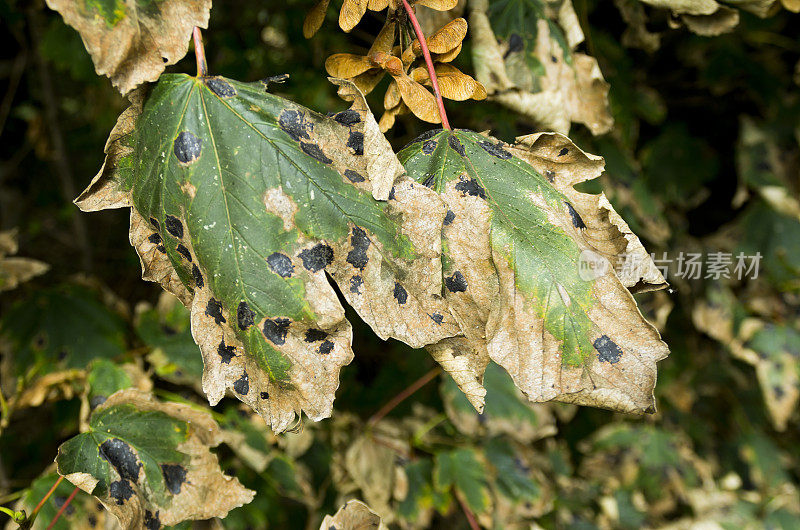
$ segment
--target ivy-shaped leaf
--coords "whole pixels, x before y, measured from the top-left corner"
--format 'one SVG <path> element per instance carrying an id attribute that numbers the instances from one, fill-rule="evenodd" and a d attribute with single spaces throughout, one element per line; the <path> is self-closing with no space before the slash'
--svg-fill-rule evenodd
<path id="1" fill-rule="evenodd" d="M 130 239 L 143 261 L 144 278 L 159 282 L 191 308 L 192 333 L 204 357 L 203 389 L 215 405 L 229 388 L 259 413 L 277 431 L 285 430 L 302 410 L 314 421 L 330 415 L 340 368 L 352 360 L 351 327 L 325 274 L 331 275 L 350 304 L 381 338 L 395 337 L 417 348 L 458 333 L 458 327 L 441 295 L 440 227 L 446 211 L 436 194 L 406 178 L 394 180 L 403 170 L 355 87 L 341 80 L 339 89 L 353 100 L 353 107 L 328 118 L 265 92 L 262 83 L 241 83 L 219 77 L 194 78 L 184 75 L 165 75 L 144 102 L 144 93 L 133 94 L 131 108 L 123 113 L 109 139 L 105 166 L 77 202 L 85 210 L 132 206 Z"/>
<path id="2" fill-rule="evenodd" d="M 471 449 L 458 449 L 450 451 L 437 453 L 435 459 L 435 466 L 433 472 L 433 483 L 435 488 L 440 491 L 445 491 L 452 487 L 474 513 L 480 514 L 489 510 L 491 500 L 486 479 L 487 473 L 482 462 L 478 458 L 476 452 Z"/>
<path id="3" fill-rule="evenodd" d="M 221 431 L 209 414 L 185 405 L 157 402 L 148 394 L 129 388 L 116 393 L 94 411 L 89 421 L 89 430 L 70 439 L 60 447 L 56 461 L 58 472 L 85 492 L 95 495 L 117 518 L 124 528 L 158 528 L 160 524 L 171 525 L 186 520 L 224 517 L 230 509 L 249 503 L 255 493 L 245 489 L 237 480 L 222 473 L 216 457 L 208 449 L 221 443 Z"/>
<path id="4" fill-rule="evenodd" d="M 467 130 L 432 131 L 408 145 L 399 155 L 411 177 L 438 192 L 449 209 L 442 229 L 444 293 L 461 324 L 463 336 L 430 347 L 435 358 L 448 370 L 476 408 L 483 407 L 480 382 L 489 358 L 506 369 L 518 387 L 533 401 L 558 400 L 628 411 L 654 411 L 655 363 L 669 354 L 656 329 L 643 318 L 626 287 L 662 287 L 665 283 L 640 243 L 603 196 L 577 192 L 573 185 L 600 175 L 603 160 L 584 153 L 562 135 L 544 134 L 521 138 L 515 147 Z"/>
<path id="5" fill-rule="evenodd" d="M 48 7 L 59 12 L 67 23 L 79 32 L 86 48 L 92 57 L 97 74 L 109 76 L 113 84 L 124 95 L 143 82 L 157 80 L 167 65 L 175 64 L 186 54 L 193 26 L 206 28 L 211 7 L 211 0 L 47 0 Z"/>
<path id="6" fill-rule="evenodd" d="M 320 526 L 320 530 L 344 529 L 365 529 L 386 530 L 387 527 L 384 525 L 380 516 L 371 510 L 369 506 L 358 500 L 350 500 L 333 515 L 326 515 Z"/>

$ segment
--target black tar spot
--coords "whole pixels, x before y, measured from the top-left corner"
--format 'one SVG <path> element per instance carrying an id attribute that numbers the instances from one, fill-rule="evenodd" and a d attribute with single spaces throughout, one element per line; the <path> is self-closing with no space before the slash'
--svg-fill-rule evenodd
<path id="1" fill-rule="evenodd" d="M 477 196 L 483 199 L 487 198 L 486 197 L 484 188 L 479 185 L 475 179 L 471 178 L 467 180 L 461 180 L 455 185 L 455 189 L 471 196 Z"/>
<path id="2" fill-rule="evenodd" d="M 360 288 L 363 284 L 363 280 L 360 275 L 356 275 L 351 278 L 350 283 L 350 292 L 353 293 L 360 294 Z"/>
<path id="3" fill-rule="evenodd" d="M 89 402 L 90 406 L 90 409 L 94 409 L 105 402 L 107 398 L 104 396 L 100 395 L 96 395 L 91 398 Z"/>
<path id="4" fill-rule="evenodd" d="M 198 288 L 204 288 L 204 280 L 202 275 L 197 265 L 195 263 L 192 267 L 192 275 L 194 279 L 195 283 Z"/>
<path id="5" fill-rule="evenodd" d="M 161 467 L 162 473 L 164 477 L 167 489 L 173 494 L 176 495 L 180 493 L 182 484 L 186 482 L 187 469 L 179 464 L 162 464 Z"/>
<path id="6" fill-rule="evenodd" d="M 108 490 L 111 497 L 115 499 L 116 504 L 123 505 L 126 500 L 130 499 L 134 492 L 129 482 L 122 478 L 121 480 L 110 483 Z"/>
<path id="7" fill-rule="evenodd" d="M 347 177 L 351 182 L 356 183 L 364 182 L 365 178 L 356 171 L 347 168 L 344 172 L 345 177 Z"/>
<path id="8" fill-rule="evenodd" d="M 93 515 L 89 515 L 87 518 L 87 522 L 89 523 L 90 527 L 95 528 L 97 524 L 97 518 Z M 148 528 L 148 530 L 158 530 L 156 529 L 152 529 Z"/>
<path id="9" fill-rule="evenodd" d="M 178 135 L 174 142 L 174 153 L 179 162 L 185 164 L 191 163 L 198 159 L 201 153 L 202 147 L 202 140 L 186 130 Z"/>
<path id="10" fill-rule="evenodd" d="M 144 523 L 146 530 L 159 530 L 161 527 L 161 523 L 159 517 L 159 511 L 154 514 L 150 511 L 146 510 L 145 514 Z"/>
<path id="11" fill-rule="evenodd" d="M 316 272 L 323 269 L 333 261 L 334 255 L 333 249 L 325 243 L 319 243 L 313 247 L 302 251 L 299 255 L 305 268 L 313 272 Z"/>
<path id="12" fill-rule="evenodd" d="M 178 244 L 176 248 L 176 251 L 185 259 L 189 262 L 193 262 L 191 254 L 187 247 L 186 247 L 182 244 Z"/>
<path id="13" fill-rule="evenodd" d="M 361 118 L 360 114 L 356 111 L 352 109 L 348 109 L 338 113 L 333 116 L 334 120 L 343 125 L 347 126 L 351 126 L 357 124 L 361 122 Z"/>
<path id="14" fill-rule="evenodd" d="M 448 209 L 445 217 L 444 220 L 444 225 L 450 225 L 453 221 L 455 219 L 455 215 L 453 211 Z"/>
<path id="15" fill-rule="evenodd" d="M 155 218 L 151 217 L 149 219 L 150 224 L 157 230 L 161 229 L 160 228 L 160 225 L 158 221 Z"/>
<path id="16" fill-rule="evenodd" d="M 363 155 L 364 149 L 364 134 L 360 132 L 356 131 L 351 131 L 348 138 L 347 146 L 352 149 L 355 155 Z"/>
<path id="17" fill-rule="evenodd" d="M 559 153 L 558 155 L 559 157 L 562 156 L 566 155 L 569 151 L 568 148 L 562 148 Z"/>
<path id="18" fill-rule="evenodd" d="M 785 391 L 781 386 L 775 385 L 771 388 L 777 400 L 781 400 L 785 395 Z"/>
<path id="19" fill-rule="evenodd" d="M 482 140 L 477 144 L 481 147 L 490 155 L 498 158 L 506 160 L 512 158 L 512 154 L 504 149 L 500 144 L 494 144 L 488 140 Z"/>
<path id="20" fill-rule="evenodd" d="M 236 357 L 235 351 L 235 347 L 231 345 L 226 345 L 223 337 L 218 347 L 218 354 L 221 358 L 221 362 L 225 364 L 229 364 L 233 357 Z"/>
<path id="21" fill-rule="evenodd" d="M 115 468 L 122 479 L 137 481 L 140 468 L 142 464 L 138 460 L 135 453 L 127 443 L 118 438 L 112 438 L 103 442 L 99 447 L 100 456 L 106 460 Z"/>
<path id="22" fill-rule="evenodd" d="M 426 179 L 422 182 L 423 186 L 427 187 L 432 188 L 435 182 L 435 174 L 430 174 L 430 175 L 426 177 Z"/>
<path id="23" fill-rule="evenodd" d="M 66 502 L 67 496 L 53 495 L 53 502 L 56 507 L 60 509 Z M 75 513 L 75 509 L 72 505 L 68 505 L 64 510 L 64 513 L 66 516 L 70 516 Z"/>
<path id="24" fill-rule="evenodd" d="M 213 318 L 218 325 L 226 322 L 225 318 L 222 314 L 222 306 L 219 301 L 212 297 L 207 303 L 207 306 L 205 310 L 205 314 Z"/>
<path id="25" fill-rule="evenodd" d="M 367 250 L 370 245 L 370 241 L 364 230 L 358 227 L 353 227 L 352 229 L 350 241 L 352 248 L 348 253 L 346 260 L 349 263 L 355 268 L 363 271 L 364 268 L 368 262 Z"/>
<path id="26" fill-rule="evenodd" d="M 445 278 L 445 284 L 447 289 L 451 292 L 465 292 L 468 286 L 465 278 L 460 271 L 456 271 L 452 276 Z"/>
<path id="27" fill-rule="evenodd" d="M 429 315 L 432 320 L 437 324 L 441 325 L 443 321 L 443 315 L 433 312 L 435 313 L 429 314 Z"/>
<path id="28" fill-rule="evenodd" d="M 466 156 L 465 150 L 463 145 L 456 137 L 451 135 L 448 139 L 449 146 L 461 156 Z"/>
<path id="29" fill-rule="evenodd" d="M 546 170 L 545 172 L 545 176 L 548 180 L 549 182 L 553 183 L 556 175 L 554 171 L 550 170 Z"/>
<path id="30" fill-rule="evenodd" d="M 574 208 L 569 202 L 565 202 L 572 220 L 572 222 L 575 228 L 583 229 L 587 227 L 584 222 L 578 213 Z"/>
<path id="31" fill-rule="evenodd" d="M 260 393 L 260 398 L 263 399 L 269 399 L 269 393 L 265 391 L 261 392 Z"/>
<path id="32" fill-rule="evenodd" d="M 161 245 L 157 245 L 156 249 L 162 253 L 166 254 L 166 249 L 164 245 L 162 243 Z"/>
<path id="33" fill-rule="evenodd" d="M 276 345 L 284 345 L 286 337 L 291 321 L 286 318 L 277 318 L 275 319 L 267 319 L 263 325 L 263 331 L 266 338 Z"/>
<path id="34" fill-rule="evenodd" d="M 505 55 L 507 55 L 521 51 L 524 49 L 524 42 L 521 36 L 517 33 L 513 33 L 509 36 L 508 43 L 508 49 Z"/>
<path id="35" fill-rule="evenodd" d="M 598 360 L 602 362 L 608 362 L 612 364 L 618 363 L 623 352 L 616 343 L 611 340 L 607 335 L 602 335 L 593 342 L 594 348 L 599 352 L 597 356 Z"/>
<path id="36" fill-rule="evenodd" d="M 411 144 L 419 142 L 423 142 L 435 136 L 439 133 L 443 131 L 440 127 L 439 129 L 435 129 L 427 131 L 414 138 L 410 143 Z"/>
<path id="37" fill-rule="evenodd" d="M 333 342 L 329 340 L 325 340 L 320 346 L 318 350 L 319 354 L 328 354 L 332 351 L 334 347 L 334 343 Z"/>
<path id="38" fill-rule="evenodd" d="M 329 164 L 333 161 L 326 156 L 320 147 L 316 144 L 308 142 L 301 142 L 300 146 L 303 152 L 314 158 L 320 162 L 325 164 Z M 362 146 L 362 154 L 363 152 L 363 144 Z"/>
<path id="39" fill-rule="evenodd" d="M 427 140 L 423 143 L 422 150 L 422 154 L 429 155 L 434 152 L 438 144 L 436 140 L 431 139 Z"/>
<path id="40" fill-rule="evenodd" d="M 246 330 L 254 324 L 255 312 L 251 310 L 246 301 L 241 301 L 237 308 L 237 319 L 240 330 Z"/>
<path id="41" fill-rule="evenodd" d="M 310 138 L 308 133 L 309 125 L 305 120 L 305 116 L 304 113 L 294 110 L 284 110 L 279 117 L 279 127 L 293 139 L 297 141 Z"/>
<path id="42" fill-rule="evenodd" d="M 264 86 L 267 91 L 271 83 L 283 83 L 289 79 L 289 74 L 278 74 L 280 75 L 270 76 L 265 78 L 260 81 Z"/>
<path id="43" fill-rule="evenodd" d="M 159 245 L 162 243 L 162 239 L 160 235 L 158 233 L 154 233 L 147 237 L 149 242 L 155 245 Z"/>
<path id="44" fill-rule="evenodd" d="M 290 258 L 286 255 L 276 252 L 267 257 L 267 262 L 271 270 L 283 278 L 288 278 L 292 276 L 294 269 Z"/>
<path id="45" fill-rule="evenodd" d="M 247 395 L 249 391 L 249 378 L 247 372 L 243 372 L 240 378 L 233 383 L 233 389 L 241 395 Z"/>
<path id="46" fill-rule="evenodd" d="M 315 342 L 323 340 L 328 337 L 328 333 L 322 330 L 321 330 L 315 328 L 311 328 L 306 331 L 305 336 L 305 342 Z"/>
<path id="47" fill-rule="evenodd" d="M 388 200 L 394 200 L 395 198 L 395 188 L 393 185 L 392 188 L 390 190 L 389 197 L 388 195 Z"/>
<path id="48" fill-rule="evenodd" d="M 176 217 L 171 215 L 167 215 L 165 219 L 165 225 L 168 232 L 174 237 L 179 239 L 183 238 L 184 232 L 183 226 L 180 220 Z"/>
<path id="49" fill-rule="evenodd" d="M 222 98 L 229 98 L 237 95 L 237 90 L 228 82 L 220 78 L 215 77 L 213 78 L 205 78 L 204 80 L 206 85 L 213 93 Z"/>
<path id="50" fill-rule="evenodd" d="M 407 302 L 408 296 L 406 289 L 402 285 L 397 282 L 395 282 L 393 294 L 394 297 L 398 302 L 401 306 Z"/>

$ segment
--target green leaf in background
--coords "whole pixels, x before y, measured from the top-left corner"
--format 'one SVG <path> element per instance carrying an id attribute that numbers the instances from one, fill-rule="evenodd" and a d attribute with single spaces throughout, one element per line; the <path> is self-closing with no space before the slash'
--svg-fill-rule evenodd
<path id="1" fill-rule="evenodd" d="M 408 490 L 405 497 L 397 506 L 397 512 L 402 518 L 411 522 L 416 522 L 426 513 L 434 509 L 442 513 L 446 512 L 451 503 L 451 496 L 448 490 L 441 491 L 433 486 L 433 474 L 434 462 L 429 458 L 420 458 L 405 465 L 404 469 L 408 482 Z"/>
<path id="2" fill-rule="evenodd" d="M 433 473 L 433 483 L 436 490 L 443 492 L 448 490 L 452 487 L 474 513 L 481 514 L 489 510 L 491 503 L 488 487 L 486 481 L 487 473 L 483 463 L 479 460 L 475 451 L 466 448 L 436 453 Z"/>
<path id="3" fill-rule="evenodd" d="M 131 239 L 142 259 L 146 279 L 157 281 L 191 307 L 192 333 L 204 357 L 203 388 L 212 404 L 218 402 L 228 388 L 265 418 L 275 431 L 285 431 L 302 410 L 315 421 L 330 414 L 340 368 L 352 360 L 351 327 L 325 273 L 337 282 L 344 297 L 382 338 L 395 337 L 417 347 L 457 334 L 457 325 L 442 299 L 438 226 L 429 220 L 445 217 L 444 208 L 432 192 L 406 179 L 393 180 L 403 170 L 356 89 L 343 82 L 340 91 L 350 91 L 353 107 L 329 119 L 278 97 L 266 94 L 262 83 L 241 83 L 219 77 L 195 78 L 184 75 L 164 75 L 143 103 L 144 93 L 132 95 L 133 106 L 121 116 L 109 140 L 107 163 L 78 202 L 85 210 L 132 205 Z"/>
<path id="4" fill-rule="evenodd" d="M 110 514 L 91 496 L 79 490 L 53 527 L 52 530 L 88 530 L 96 528 L 111 528 L 115 523 Z M 34 530 L 44 530 L 54 518 L 56 514 L 66 501 L 74 489 L 73 485 L 66 481 L 62 481 L 43 505 L 37 515 L 34 523 L 30 528 Z M 34 480 L 16 508 L 24 511 L 30 517 L 37 504 L 47 493 L 55 483 L 59 476 L 55 473 L 47 473 Z"/>
<path id="5" fill-rule="evenodd" d="M 176 524 L 185 520 L 224 517 L 228 511 L 251 500 L 254 493 L 240 486 L 237 480 L 223 474 L 215 456 L 208 449 L 220 443 L 220 430 L 209 414 L 184 405 L 157 402 L 147 394 L 131 389 L 117 392 L 95 410 L 89 420 L 89 430 L 70 439 L 60 447 L 56 461 L 58 472 L 84 491 L 95 495 L 111 513 L 115 515 L 123 527 L 134 528 Z"/>
<path id="6" fill-rule="evenodd" d="M 483 405 L 481 381 L 489 358 L 507 370 L 517 386 L 532 401 L 558 400 L 630 411 L 653 411 L 656 362 L 669 354 L 657 331 L 643 318 L 627 288 L 642 283 L 658 290 L 665 283 L 642 246 L 604 196 L 579 193 L 573 185 L 597 177 L 602 171 L 602 159 L 584 153 L 565 137 L 555 134 L 542 134 L 519 138 L 515 147 L 470 131 L 431 131 L 414 141 L 398 155 L 411 177 L 438 192 L 448 208 L 442 238 L 445 296 L 462 323 L 463 336 L 428 347 L 438 362 L 445 368 L 479 411 Z"/>

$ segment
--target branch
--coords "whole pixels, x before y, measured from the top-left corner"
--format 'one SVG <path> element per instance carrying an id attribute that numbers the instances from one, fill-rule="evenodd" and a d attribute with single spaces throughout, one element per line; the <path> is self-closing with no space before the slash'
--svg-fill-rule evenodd
<path id="1" fill-rule="evenodd" d="M 394 397 L 370 418 L 367 423 L 370 427 L 378 422 L 403 401 L 436 377 L 441 373 L 441 368 L 436 367 L 425 374 Z"/>
<path id="2" fill-rule="evenodd" d="M 447 117 L 439 87 L 438 80 L 428 46 L 420 25 L 411 6 L 407 0 L 402 0 L 403 5 L 411 23 L 420 44 L 421 50 L 425 61 L 436 99 L 443 128 L 448 130 L 452 130 Z"/>
<path id="3" fill-rule="evenodd" d="M 78 487 L 75 487 L 72 492 L 58 511 L 53 519 L 50 523 L 46 528 L 46 530 L 51 530 L 62 514 L 66 509 L 69 505 L 77 493 L 79 489 Z"/>
<path id="4" fill-rule="evenodd" d="M 208 75 L 208 70 L 204 47 L 200 30 L 198 27 L 193 27 L 193 37 L 197 68 L 197 77 L 204 77 Z"/>

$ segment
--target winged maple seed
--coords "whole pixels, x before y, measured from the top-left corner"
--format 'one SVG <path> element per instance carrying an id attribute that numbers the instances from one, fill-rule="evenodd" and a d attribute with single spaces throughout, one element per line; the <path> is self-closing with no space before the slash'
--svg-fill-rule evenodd
<path id="1" fill-rule="evenodd" d="M 470 131 L 429 131 L 398 154 L 412 178 L 438 192 L 448 208 L 442 231 L 444 293 L 463 333 L 428 347 L 436 360 L 447 370 L 478 411 L 483 407 L 483 373 L 490 359 L 504 367 L 531 401 L 557 400 L 627 411 L 654 411 L 655 363 L 669 354 L 656 329 L 643 318 L 627 287 L 662 288 L 666 283 L 636 237 L 602 194 L 592 195 L 575 191 L 574 185 L 601 175 L 603 159 L 583 153 L 567 138 L 558 134 L 539 134 L 521 138 L 512 146 Z"/>
<path id="2" fill-rule="evenodd" d="M 419 64 L 422 54 L 419 42 L 416 38 L 401 52 L 401 46 L 395 42 L 408 42 L 410 38 L 402 22 L 403 17 L 390 12 L 388 20 L 365 56 L 345 53 L 334 54 L 326 60 L 326 69 L 331 76 L 352 80 L 364 94 L 370 93 L 387 72 L 392 79 L 385 93 L 384 102 L 385 112 L 379 123 L 381 131 L 386 131 L 393 126 L 396 116 L 409 112 L 429 123 L 441 123 L 435 96 L 424 86 L 432 86 L 427 69 Z M 486 92 L 482 84 L 448 63 L 458 55 L 467 32 L 467 21 L 457 17 L 435 32 L 426 42 L 432 54 L 442 97 L 459 101 L 470 99 L 480 100 L 486 98 Z"/>
<path id="3" fill-rule="evenodd" d="M 390 13 L 398 10 L 401 3 L 397 0 L 344 0 L 339 15 L 339 25 L 342 30 L 349 33 L 361 20 L 367 10 L 380 11 L 389 8 Z M 310 38 L 319 30 L 323 23 L 331 0 L 320 0 L 306 15 L 303 26 L 303 33 L 306 38 Z M 448 11 L 456 6 L 459 0 L 412 0 L 409 4 L 423 6 L 440 11 Z"/>
<path id="4" fill-rule="evenodd" d="M 330 415 L 341 367 L 352 361 L 351 327 L 326 274 L 333 278 L 349 303 L 381 338 L 393 337 L 417 347 L 458 334 L 458 327 L 441 295 L 440 227 L 446 211 L 435 193 L 401 175 L 403 170 L 354 84 L 339 79 L 340 95 L 353 101 L 351 108 L 328 118 L 265 92 L 261 83 L 241 83 L 219 77 L 163 76 L 149 95 L 137 91 L 109 137 L 104 166 L 76 203 L 86 211 L 131 206 L 131 242 L 141 258 L 144 279 L 156 281 L 191 308 L 191 330 L 204 358 L 203 389 L 213 405 L 229 391 L 256 410 L 275 431 L 285 431 L 302 411 L 314 421 Z"/>
<path id="5" fill-rule="evenodd" d="M 47 0 L 48 7 L 59 12 L 67 23 L 79 32 L 86 48 L 91 55 L 98 74 L 110 77 L 113 84 L 122 94 L 126 94 L 138 85 L 144 82 L 157 80 L 167 65 L 176 64 L 187 52 L 187 43 L 194 27 L 207 27 L 212 0 L 166 0 L 149 3 L 146 9 L 135 0 L 113 0 L 106 2 L 87 2 L 79 0 Z"/>

